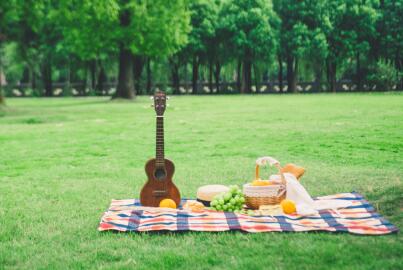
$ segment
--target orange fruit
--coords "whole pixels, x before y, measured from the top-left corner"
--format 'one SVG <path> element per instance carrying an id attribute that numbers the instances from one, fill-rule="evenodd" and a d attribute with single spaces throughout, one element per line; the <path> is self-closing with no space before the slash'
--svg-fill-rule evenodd
<path id="1" fill-rule="evenodd" d="M 270 185 L 270 182 L 266 180 L 262 180 L 258 179 L 260 180 L 253 180 L 251 184 L 253 186 L 265 186 Z"/>
<path id="2" fill-rule="evenodd" d="M 291 214 L 296 212 L 296 206 L 294 201 L 285 199 L 285 200 L 282 201 L 281 204 L 282 209 L 285 214 Z"/>
<path id="3" fill-rule="evenodd" d="M 159 207 L 170 208 L 176 209 L 177 207 L 177 206 L 174 200 L 170 199 L 166 198 L 168 199 L 164 199 L 160 201 L 159 206 Z"/>

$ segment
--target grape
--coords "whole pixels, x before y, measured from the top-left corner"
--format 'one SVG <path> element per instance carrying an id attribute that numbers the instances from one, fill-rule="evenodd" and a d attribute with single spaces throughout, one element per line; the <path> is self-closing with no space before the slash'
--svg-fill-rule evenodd
<path id="1" fill-rule="evenodd" d="M 238 192 L 238 187 L 236 186 L 231 186 L 230 191 L 232 194 L 237 194 Z"/>
<path id="2" fill-rule="evenodd" d="M 229 187 L 229 191 L 218 194 L 215 196 L 210 204 L 211 208 L 212 208 L 219 211 L 227 211 L 241 213 L 248 213 L 242 209 L 245 201 L 242 191 L 238 186 L 234 185 L 233 185 Z"/>

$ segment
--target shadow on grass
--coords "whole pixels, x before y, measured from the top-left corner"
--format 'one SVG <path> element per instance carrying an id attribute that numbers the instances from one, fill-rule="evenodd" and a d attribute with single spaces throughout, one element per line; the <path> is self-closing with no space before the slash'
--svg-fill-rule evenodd
<path id="1" fill-rule="evenodd" d="M 252 233 L 240 230 L 232 230 L 228 231 L 221 231 L 223 232 L 216 231 L 212 232 L 206 231 L 156 231 L 138 232 L 132 231 L 126 232 L 114 231 L 110 231 L 98 232 L 106 235 L 126 235 L 129 237 L 135 237 L 139 236 L 150 237 L 154 237 L 156 238 L 161 237 L 172 236 L 181 238 L 185 238 L 191 236 L 195 236 L 200 237 L 203 235 L 209 235 L 222 237 L 223 236 L 233 235 L 253 237 L 257 235 L 270 235 L 274 237 L 285 237 L 288 235 L 294 235 L 305 236 L 309 235 L 315 237 L 337 237 L 343 235 L 350 237 L 381 237 L 397 235 L 397 232 L 393 232 L 388 234 L 378 235 L 356 234 L 338 231 L 339 232 L 323 231 L 308 231 L 302 232 L 294 231 L 268 232 Z"/>
<path id="2" fill-rule="evenodd" d="M 379 212 L 387 218 L 393 223 L 395 223 L 399 228 L 402 224 L 403 216 L 403 183 L 396 186 L 378 190 L 367 194 L 368 199 L 375 207 Z"/>

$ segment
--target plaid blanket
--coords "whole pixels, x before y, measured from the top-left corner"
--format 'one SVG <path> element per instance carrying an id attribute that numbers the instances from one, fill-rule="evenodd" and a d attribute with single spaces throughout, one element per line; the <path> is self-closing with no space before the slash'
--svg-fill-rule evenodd
<path id="1" fill-rule="evenodd" d="M 208 210 L 198 213 L 190 212 L 180 209 L 177 211 L 154 211 L 136 210 L 135 207 L 141 205 L 137 199 L 113 200 L 109 209 L 104 214 L 101 220 L 98 230 L 103 231 L 111 230 L 124 232 L 129 231 L 139 232 L 152 231 L 196 231 L 213 232 L 235 230 L 239 230 L 252 233 L 261 232 L 292 232 L 315 231 L 340 232 L 347 232 L 355 234 L 372 235 L 381 235 L 393 233 L 399 230 L 375 211 L 374 207 L 367 202 L 360 194 L 354 192 L 352 193 L 343 193 L 329 196 L 317 197 L 316 200 L 325 199 L 331 199 L 348 200 L 352 201 L 352 206 L 344 209 L 319 211 L 319 215 L 303 217 L 296 215 L 266 216 L 251 216 L 229 212 L 219 212 Z M 187 200 L 182 200 L 182 204 Z"/>

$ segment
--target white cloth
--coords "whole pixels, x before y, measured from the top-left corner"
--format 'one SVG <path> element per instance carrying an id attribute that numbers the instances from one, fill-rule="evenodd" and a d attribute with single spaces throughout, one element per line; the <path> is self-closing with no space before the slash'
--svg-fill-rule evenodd
<path id="1" fill-rule="evenodd" d="M 313 215 L 318 214 L 318 210 L 333 209 L 344 208 L 352 205 L 351 201 L 337 200 L 318 200 L 314 201 L 306 190 L 293 174 L 287 173 L 283 173 L 286 180 L 286 198 L 295 202 L 296 206 L 296 210 L 297 214 L 302 215 Z M 271 166 L 275 166 L 279 167 L 280 163 L 275 159 L 268 156 L 267 156 L 256 159 L 256 165 L 262 166 L 268 164 Z M 269 180 L 276 182 L 281 182 L 280 175 L 272 175 Z"/>
<path id="2" fill-rule="evenodd" d="M 299 181 L 295 177 L 293 174 L 288 173 L 284 173 L 285 178 L 287 183 L 286 186 L 287 193 L 285 198 L 295 202 L 297 214 L 305 216 L 318 214 L 318 210 L 334 209 L 343 208 L 353 205 L 350 201 L 340 200 L 313 200 L 309 194 Z M 270 180 L 277 181 L 281 180 L 279 175 L 274 175 L 270 177 Z"/>

